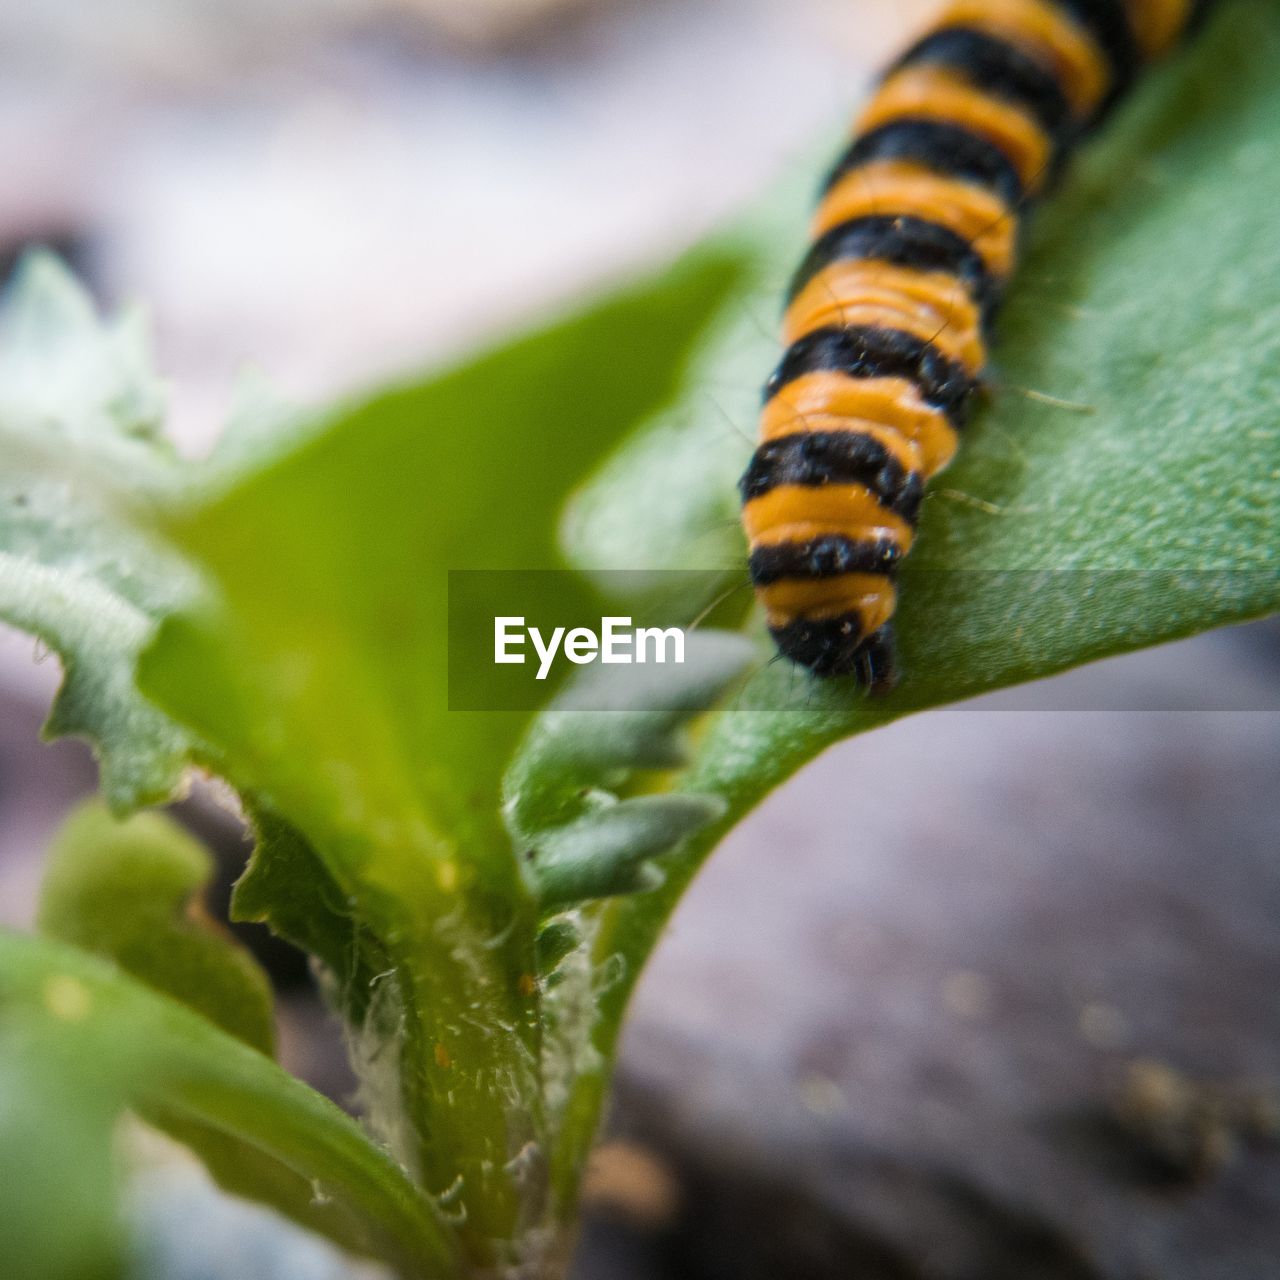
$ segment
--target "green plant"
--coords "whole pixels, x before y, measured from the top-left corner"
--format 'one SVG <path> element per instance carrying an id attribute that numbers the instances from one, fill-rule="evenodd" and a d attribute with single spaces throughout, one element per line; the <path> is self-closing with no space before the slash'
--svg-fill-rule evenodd
<path id="1" fill-rule="evenodd" d="M 79 290 L 50 259 L 30 259 L 12 296 L 0 370 L 0 614 L 59 652 L 66 675 L 47 727 L 95 743 L 107 805 L 76 814 L 55 848 L 41 908 L 41 938 L 0 935 L 0 1156 L 7 1188 L 0 1212 L 6 1267 L 27 1278 L 115 1275 L 128 1251 L 114 1208 L 113 1125 L 127 1109 L 191 1147 L 222 1184 L 410 1277 L 558 1276 L 571 1248 L 578 1182 L 598 1123 L 626 998 L 678 895 L 722 834 L 770 789 L 827 745 L 905 714 L 1268 611 L 1279 605 L 1280 246 L 1271 232 L 1273 175 L 1280 160 L 1280 14 L 1262 0 L 1235 6 L 1193 56 L 1159 74 L 1047 212 L 1001 328 L 1003 383 L 928 509 L 903 587 L 901 689 L 875 703 L 772 664 L 754 621 L 739 635 L 709 631 L 678 678 L 607 714 L 555 700 L 531 712 L 450 712 L 447 694 L 447 570 L 579 568 L 544 578 L 553 612 L 598 607 L 596 568 L 709 567 L 740 575 L 733 483 L 747 449 L 725 422 L 750 423 L 752 390 L 773 354 L 752 316 L 795 246 L 804 193 L 791 190 L 663 275 L 450 371 L 308 419 L 249 389 L 214 457 L 198 466 L 175 458 L 160 432 L 161 398 L 136 318 L 102 326 Z M 365 1129 L 272 1063 L 268 990 L 248 957 L 190 908 L 208 871 L 201 851 L 160 816 L 127 814 L 174 797 L 193 768 L 231 784 L 258 838 L 233 907 L 308 950 L 346 1027 Z M 461 602 L 478 628 L 506 607 L 481 591 Z"/>

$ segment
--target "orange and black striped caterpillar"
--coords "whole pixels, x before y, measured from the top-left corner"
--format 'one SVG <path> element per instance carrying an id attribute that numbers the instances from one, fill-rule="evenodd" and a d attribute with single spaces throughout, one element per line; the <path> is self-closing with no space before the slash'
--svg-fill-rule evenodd
<path id="1" fill-rule="evenodd" d="M 814 240 L 791 285 L 784 322 L 785 356 L 765 387 L 759 446 L 740 484 L 752 579 L 780 653 L 822 676 L 853 675 L 874 692 L 892 687 L 895 572 L 912 543 L 926 482 L 953 458 L 986 362 L 985 335 L 1016 261 L 1021 221 L 1078 143 L 1102 120 L 1147 63 L 1166 53 L 1199 22 L 1215 0 L 952 0 L 935 24 L 888 70 L 857 123 L 854 138 L 827 181 L 813 227 Z"/>

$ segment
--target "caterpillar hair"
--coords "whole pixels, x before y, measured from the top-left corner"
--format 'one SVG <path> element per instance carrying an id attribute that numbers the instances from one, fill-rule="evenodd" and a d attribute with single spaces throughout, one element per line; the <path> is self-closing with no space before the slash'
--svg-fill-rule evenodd
<path id="1" fill-rule="evenodd" d="M 988 328 L 1016 263 L 1021 220 L 1050 186 L 1073 150 L 1108 113 L 1146 64 L 1167 53 L 1199 23 L 1214 0 L 951 0 L 933 26 L 888 69 L 857 122 L 852 141 L 829 175 L 813 224 L 813 240 L 788 293 L 782 334 L 788 348 L 765 388 L 758 447 L 740 484 L 751 578 L 780 652 L 820 676 L 853 676 L 875 693 L 895 683 L 892 624 L 897 569 L 912 545 L 926 483 L 953 458 L 985 366 Z"/>

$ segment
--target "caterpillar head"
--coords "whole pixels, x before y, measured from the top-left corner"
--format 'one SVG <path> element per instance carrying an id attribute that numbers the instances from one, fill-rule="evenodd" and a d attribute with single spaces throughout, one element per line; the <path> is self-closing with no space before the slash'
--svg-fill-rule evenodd
<path id="1" fill-rule="evenodd" d="M 833 617 L 817 619 L 800 618 L 770 630 L 780 652 L 786 657 L 822 678 L 855 676 L 860 684 L 875 696 L 889 692 L 897 684 L 892 626 L 886 623 L 870 636 L 863 636 L 860 616 L 855 611 Z"/>

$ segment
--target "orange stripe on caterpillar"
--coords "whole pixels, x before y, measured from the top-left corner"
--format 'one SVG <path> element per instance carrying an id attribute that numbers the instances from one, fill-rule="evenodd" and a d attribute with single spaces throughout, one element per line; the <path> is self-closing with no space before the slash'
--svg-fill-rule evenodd
<path id="1" fill-rule="evenodd" d="M 957 125 L 997 146 L 1015 167 L 1027 193 L 1036 193 L 1046 182 L 1054 149 L 1053 139 L 1022 109 L 999 101 L 950 74 L 933 66 L 905 68 L 886 79 L 858 120 L 858 132 L 864 133 L 899 118 L 932 119 Z"/>
<path id="2" fill-rule="evenodd" d="M 788 307 L 783 324 L 783 340 L 789 345 L 812 330 L 829 325 L 861 326 L 872 325 L 901 329 L 931 343 L 976 374 L 985 364 L 980 312 L 955 278 L 938 273 L 923 273 L 876 262 L 837 260 L 814 276 Z"/>
<path id="3" fill-rule="evenodd" d="M 994 277 L 1004 278 L 1012 271 L 1018 230 L 1017 217 L 994 192 L 968 182 L 942 175 L 909 161 L 872 161 L 844 175 L 824 197 L 815 216 L 812 231 L 814 238 L 842 223 L 858 217 L 883 215 L 912 216 L 945 227 L 973 244 Z"/>

